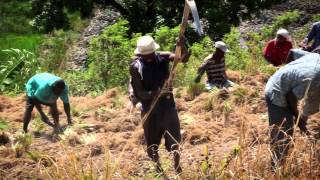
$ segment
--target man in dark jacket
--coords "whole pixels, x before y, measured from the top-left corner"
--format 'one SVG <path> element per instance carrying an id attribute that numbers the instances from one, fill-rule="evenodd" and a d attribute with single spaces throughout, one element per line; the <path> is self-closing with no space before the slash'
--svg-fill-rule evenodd
<path id="1" fill-rule="evenodd" d="M 141 116 L 144 117 L 148 112 L 154 98 L 158 96 L 162 87 L 169 76 L 169 61 L 173 61 L 175 57 L 175 54 L 168 52 L 155 52 L 160 47 L 151 36 L 143 36 L 137 40 L 137 47 L 134 53 L 136 56 L 130 66 L 131 83 L 134 95 L 142 105 Z M 165 93 L 161 93 L 158 103 L 156 104 L 144 125 L 144 133 L 147 145 L 147 151 L 148 155 L 158 166 L 158 170 L 161 169 L 159 160 L 158 149 L 162 136 L 164 136 L 166 149 L 170 152 L 173 151 L 174 157 L 174 166 L 177 173 L 182 172 L 180 165 L 179 144 L 181 140 L 180 127 L 179 119 L 172 92 L 168 91 Z M 185 62 L 188 58 L 188 53 L 184 45 L 182 48 L 182 62 Z M 185 40 L 181 38 L 178 43 L 183 44 Z"/>

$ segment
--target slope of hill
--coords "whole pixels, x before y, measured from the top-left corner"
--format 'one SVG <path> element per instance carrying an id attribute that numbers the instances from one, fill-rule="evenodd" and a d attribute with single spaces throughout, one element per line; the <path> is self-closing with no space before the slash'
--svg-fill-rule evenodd
<path id="1" fill-rule="evenodd" d="M 153 164 L 147 156 L 139 110 L 130 108 L 128 97 L 116 89 L 111 89 L 96 97 L 86 96 L 71 97 L 72 112 L 74 123 L 73 127 L 66 127 L 61 135 L 53 134 L 51 129 L 42 123 L 37 112 L 33 114 L 34 118 L 29 127 L 30 134 L 22 135 L 22 119 L 25 103 L 23 94 L 17 97 L 0 96 L 0 179 L 143 179 L 179 179 L 174 173 L 171 162 L 172 156 L 166 152 L 163 144 L 160 148 L 161 159 L 166 176 L 156 173 Z M 295 134 L 295 145 L 291 152 L 285 167 L 274 174 L 270 170 L 270 151 L 269 147 L 267 111 L 264 99 L 263 90 L 269 75 L 261 73 L 246 73 L 234 71 L 228 71 L 228 76 L 235 82 L 240 85 L 228 93 L 223 91 L 203 92 L 194 98 L 187 92 L 187 88 L 179 87 L 174 90 L 182 128 L 183 141 L 181 145 L 182 165 L 184 171 L 180 178 L 185 179 L 318 179 L 320 175 L 320 128 L 319 115 L 311 116 L 308 127 L 316 133 L 313 140 L 299 134 L 299 129 Z M 307 13 L 318 13 L 319 7 L 317 0 L 311 0 L 306 3 L 293 0 L 278 6 L 266 12 L 257 20 L 246 22 L 240 26 L 240 32 L 258 32 L 262 26 L 268 26 L 276 15 L 280 14 L 284 11 L 297 9 L 301 10 L 299 20 L 314 16 Z M 43 50 L 47 61 L 55 62 L 51 59 L 65 60 L 66 49 L 70 48 L 70 40 L 64 40 L 61 47 L 64 51 L 57 51 L 56 43 L 48 41 L 52 51 Z M 86 52 L 83 48 L 87 45 L 88 34 L 83 33 L 78 43 L 71 42 L 76 46 L 68 52 L 81 61 Z M 61 124 L 66 125 L 66 118 L 61 104 L 59 104 Z M 298 23 L 291 26 L 306 31 L 308 25 Z M 71 61 L 69 68 L 78 67 L 84 64 Z M 301 36 L 306 35 L 299 30 L 293 33 Z M 70 38 L 69 34 L 59 33 L 66 39 Z M 60 54 L 52 59 L 45 55 Z M 259 39 L 257 44 L 261 45 L 266 39 Z M 257 46 L 254 53 L 260 53 L 261 48 Z M 82 84 L 75 79 L 74 86 Z M 86 28 L 89 32 L 94 23 Z M 57 35 L 57 39 L 64 39 Z M 311 23 L 310 18 L 306 24 Z M 101 30 L 99 26 L 97 32 Z"/>
<path id="2" fill-rule="evenodd" d="M 115 89 L 111 89 L 101 96 L 95 97 L 71 97 L 73 115 L 75 123 L 72 127 L 68 128 L 59 136 L 51 134 L 51 130 L 40 122 L 37 113 L 29 128 L 32 135 L 32 145 L 27 145 L 19 133 L 22 125 L 21 119 L 24 109 L 24 96 L 13 98 L 1 96 L 0 115 L 1 121 L 6 121 L 10 126 L 7 131 L 12 141 L 0 148 L 0 176 L 6 179 L 40 178 L 63 179 L 81 179 L 86 178 L 111 177 L 115 179 L 142 178 L 152 179 L 159 176 L 155 171 L 146 154 L 145 149 L 139 111 L 127 108 L 128 99 Z M 182 127 L 183 138 L 181 155 L 184 172 L 181 177 L 187 179 L 224 178 L 250 178 L 267 179 L 276 177 L 269 170 L 270 161 L 268 145 L 268 124 L 265 104 L 263 99 L 263 87 L 268 77 L 262 74 L 251 77 L 242 77 L 238 72 L 227 72 L 232 80 L 242 85 L 228 94 L 216 92 L 201 94 L 191 101 L 183 89 L 175 89 L 176 94 L 180 94 L 176 101 Z M 287 167 L 276 176 L 282 178 L 317 178 L 320 174 L 319 158 L 320 158 L 319 141 L 312 143 L 305 137 L 296 132 L 296 145 Z M 160 151 L 164 168 L 168 177 L 175 178 L 170 159 L 171 158 L 162 145 Z M 310 129 L 318 133 L 316 137 L 320 139 L 320 124 L 316 117 L 312 117 L 309 125 Z M 65 116 L 62 112 L 61 124 L 65 124 Z M 20 144 L 24 144 L 23 148 L 18 148 Z"/>

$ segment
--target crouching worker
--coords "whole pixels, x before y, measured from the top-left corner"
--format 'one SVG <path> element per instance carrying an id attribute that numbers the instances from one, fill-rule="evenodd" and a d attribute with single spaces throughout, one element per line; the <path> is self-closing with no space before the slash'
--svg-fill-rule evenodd
<path id="1" fill-rule="evenodd" d="M 287 64 L 287 57 L 290 50 L 293 47 L 289 33 L 286 29 L 282 29 L 282 28 L 278 30 L 276 34 L 276 38 L 269 41 L 266 45 L 263 51 L 263 54 L 265 58 L 268 62 L 274 66 L 279 66 L 283 64 Z"/>
<path id="2" fill-rule="evenodd" d="M 142 103 L 141 113 L 142 119 L 150 111 L 153 99 L 157 97 L 160 92 L 160 90 L 169 76 L 169 61 L 174 61 L 175 54 L 168 52 L 155 52 L 160 47 L 151 36 L 143 36 L 138 39 L 137 43 L 137 47 L 134 52 L 136 56 L 130 66 L 131 83 L 133 90 L 133 92 L 138 101 Z M 172 92 L 172 87 L 164 93 L 162 91 L 158 102 L 153 109 L 143 125 L 145 138 L 147 145 L 147 151 L 148 155 L 153 161 L 157 163 L 157 170 L 161 172 L 161 166 L 159 160 L 158 148 L 163 136 L 165 140 L 165 146 L 169 153 L 173 151 L 174 159 L 174 168 L 178 174 L 182 171 L 180 164 L 179 144 L 181 140 L 180 128 L 180 124 L 176 107 Z M 189 54 L 186 47 L 184 46 L 185 42 L 184 38 L 180 38 L 178 44 L 182 46 L 182 56 L 181 61 L 184 62 L 188 61 Z"/>
<path id="3" fill-rule="evenodd" d="M 33 108 L 36 107 L 36 108 L 40 114 L 42 121 L 52 127 L 53 127 L 55 132 L 60 132 L 61 130 L 59 123 L 59 113 L 57 107 L 57 99 L 60 97 L 64 104 L 64 109 L 67 116 L 68 124 L 71 125 L 72 121 L 70 113 L 70 107 L 68 95 L 68 88 L 64 81 L 60 78 L 52 74 L 48 73 L 40 73 L 30 78 L 26 85 L 27 96 L 26 101 L 26 109 L 24 114 L 23 123 L 23 128 L 24 132 L 28 132 L 28 125 L 30 121 Z M 45 105 L 50 107 L 50 112 L 54 121 L 54 124 L 50 121 L 43 111 L 41 105 Z"/>
<path id="4" fill-rule="evenodd" d="M 307 128 L 307 122 L 308 116 L 318 112 L 320 103 L 320 68 L 319 64 L 320 56 L 318 53 L 309 53 L 279 69 L 268 81 L 265 89 L 265 93 L 268 110 L 269 121 L 269 125 L 271 129 L 270 135 L 271 141 L 270 143 L 272 155 L 272 167 L 275 168 L 284 163 L 289 150 L 292 145 L 292 138 L 295 123 L 297 123 L 301 133 L 311 135 Z M 305 103 L 303 107 L 303 111 L 299 114 L 298 107 L 298 101 L 304 99 Z"/>
<path id="5" fill-rule="evenodd" d="M 205 58 L 204 62 L 202 64 L 198 69 L 198 74 L 194 81 L 197 83 L 199 83 L 203 74 L 206 72 L 207 76 L 207 80 L 206 89 L 209 91 L 215 87 L 218 88 L 228 88 L 234 86 L 234 84 L 232 81 L 228 80 L 228 78 L 226 74 L 225 57 L 225 53 L 229 52 L 229 51 L 225 43 L 221 41 L 216 41 L 215 44 L 216 51 L 212 54 Z"/>

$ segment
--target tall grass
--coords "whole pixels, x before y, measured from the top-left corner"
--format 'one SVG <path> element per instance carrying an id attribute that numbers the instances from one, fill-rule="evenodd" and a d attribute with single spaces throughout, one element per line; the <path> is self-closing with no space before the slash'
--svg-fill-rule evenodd
<path id="1" fill-rule="evenodd" d="M 33 53 L 36 53 L 37 48 L 43 36 L 39 34 L 18 35 L 16 35 L 18 34 L 2 34 L 0 38 L 0 64 L 4 63 L 4 62 L 8 61 L 9 56 L 4 52 L 2 50 L 13 48 L 16 49 L 25 49 Z"/>
<path id="2" fill-rule="evenodd" d="M 0 73 L 0 92 L 4 92 L 5 91 L 11 93 L 9 94 L 14 94 L 20 92 L 24 89 L 24 85 L 29 78 L 36 73 L 40 71 L 40 68 L 38 59 L 36 59 L 34 54 L 24 49 L 20 50 L 21 49 L 16 49 L 10 48 L 12 49 L 3 50 L 1 51 L 8 55 L 9 59 L 6 61 L 1 62 L 0 67 L 1 68 Z"/>

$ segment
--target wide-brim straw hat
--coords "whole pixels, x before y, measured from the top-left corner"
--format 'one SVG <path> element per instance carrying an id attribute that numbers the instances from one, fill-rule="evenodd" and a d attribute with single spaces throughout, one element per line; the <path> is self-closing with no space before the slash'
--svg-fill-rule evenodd
<path id="1" fill-rule="evenodd" d="M 134 54 L 139 55 L 145 55 L 150 54 L 156 51 L 160 47 L 154 40 L 151 36 L 146 35 L 141 37 L 137 40 L 137 47 L 134 52 Z"/>
<path id="2" fill-rule="evenodd" d="M 226 53 L 230 51 L 229 50 L 224 42 L 220 41 L 216 41 L 218 42 L 215 42 L 214 46 L 216 47 L 214 48 L 217 48 L 221 50 Z"/>

